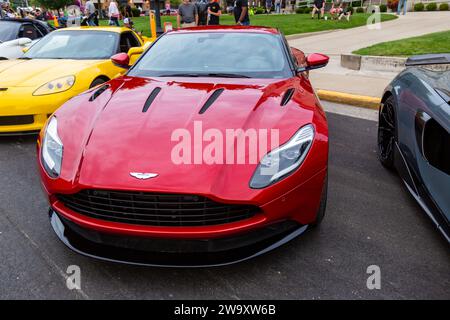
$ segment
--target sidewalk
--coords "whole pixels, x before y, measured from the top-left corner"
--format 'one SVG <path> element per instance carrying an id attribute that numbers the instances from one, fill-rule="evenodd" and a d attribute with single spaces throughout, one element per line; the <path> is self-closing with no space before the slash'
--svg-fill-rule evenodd
<path id="1" fill-rule="evenodd" d="M 340 66 L 340 54 L 349 54 L 353 51 L 382 42 L 397 40 L 441 31 L 450 30 L 450 11 L 438 12 L 411 12 L 394 20 L 381 23 L 381 29 L 369 30 L 367 26 L 318 34 L 296 39 L 288 40 L 290 45 L 303 51 L 307 54 L 315 52 L 323 53 L 330 56 L 330 63 L 326 68 L 311 72 L 311 80 L 315 88 L 328 91 L 334 91 L 356 95 L 375 97 L 380 98 L 384 89 L 398 73 L 382 72 L 354 71 Z"/>

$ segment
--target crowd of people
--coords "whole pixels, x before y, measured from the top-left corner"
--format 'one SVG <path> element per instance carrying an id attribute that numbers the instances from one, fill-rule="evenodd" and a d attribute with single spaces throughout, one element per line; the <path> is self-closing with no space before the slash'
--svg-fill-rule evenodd
<path id="1" fill-rule="evenodd" d="M 52 17 L 50 13 L 35 6 L 31 7 L 19 7 L 14 10 L 11 6 L 9 2 L 5 1 L 0 3 L 0 18 L 6 19 L 11 18 L 21 18 L 36 19 L 44 21 Z"/>
<path id="2" fill-rule="evenodd" d="M 222 14 L 222 10 L 219 3 L 219 0 L 198 0 L 194 3 L 189 0 L 183 0 L 178 8 L 177 15 L 177 27 L 180 28 L 208 25 L 220 25 L 220 17 Z M 236 25 L 248 25 L 250 24 L 248 0 L 234 0 L 233 12 L 235 19 Z M 166 10 L 170 10 L 170 7 L 166 6 Z"/>
<path id="3" fill-rule="evenodd" d="M 345 2 L 344 0 L 332 0 L 331 7 L 329 11 L 332 19 L 335 20 L 341 20 L 344 16 L 348 21 L 352 13 L 349 6 L 349 2 Z M 324 0 L 314 0 L 312 9 L 311 18 L 314 19 L 315 15 L 318 14 L 318 19 L 324 19 L 325 15 L 325 11 L 326 1 Z"/>
<path id="4" fill-rule="evenodd" d="M 177 28 L 208 25 L 219 25 L 222 13 L 222 9 L 218 0 L 183 0 L 176 11 L 177 19 Z M 98 26 L 100 17 L 109 19 L 109 25 L 120 26 L 119 20 L 123 17 L 123 24 L 133 29 L 132 12 L 132 8 L 128 2 L 120 11 L 116 0 L 106 0 L 106 10 L 96 7 L 92 0 L 88 0 L 83 4 L 81 0 L 74 0 L 73 6 L 78 7 L 80 12 L 83 16 L 83 21 L 85 25 L 94 26 Z M 65 12 L 47 12 L 35 7 L 25 8 L 17 8 L 15 12 L 10 6 L 9 2 L 1 2 L 1 18 L 30 18 L 42 20 L 52 19 L 54 13 L 64 26 L 68 14 Z M 234 16 L 237 25 L 250 25 L 250 17 L 252 10 L 248 0 L 234 0 L 231 12 Z M 340 20 L 344 17 L 349 21 L 351 14 L 351 10 L 348 10 L 348 2 L 341 0 L 332 0 L 331 9 L 328 8 L 331 18 Z M 317 13 L 319 19 L 323 19 L 325 15 L 326 0 L 314 0 L 311 15 L 313 19 Z M 265 0 L 266 13 L 270 13 L 274 7 L 275 13 L 281 13 L 282 4 L 282 0 Z M 164 14 L 171 15 L 175 12 L 171 7 L 170 0 L 166 0 Z"/>

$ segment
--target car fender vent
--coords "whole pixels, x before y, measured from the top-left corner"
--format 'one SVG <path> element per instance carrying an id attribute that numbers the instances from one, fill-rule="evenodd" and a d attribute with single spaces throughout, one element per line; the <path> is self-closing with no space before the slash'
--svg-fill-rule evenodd
<path id="1" fill-rule="evenodd" d="M 160 86 L 153 89 L 153 90 L 147 99 L 145 103 L 142 111 L 143 113 L 147 112 L 153 102 L 161 90 Z"/>
<path id="2" fill-rule="evenodd" d="M 93 101 L 105 91 L 109 88 L 109 85 L 104 85 L 102 86 L 95 91 L 89 99 L 90 103 L 91 102 Z"/>
<path id="3" fill-rule="evenodd" d="M 293 88 L 289 88 L 285 93 L 281 101 L 280 106 L 285 106 L 291 99 L 292 98 L 295 91 L 295 89 Z"/>
<path id="4" fill-rule="evenodd" d="M 222 88 L 214 91 L 202 107 L 199 112 L 199 114 L 203 114 L 217 99 L 222 93 L 225 90 Z"/>

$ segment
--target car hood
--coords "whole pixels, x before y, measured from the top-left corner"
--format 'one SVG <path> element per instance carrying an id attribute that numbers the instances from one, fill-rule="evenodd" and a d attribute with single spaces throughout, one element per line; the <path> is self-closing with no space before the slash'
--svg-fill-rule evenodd
<path id="1" fill-rule="evenodd" d="M 77 60 L 55 59 L 39 59 L 25 60 L 20 59 L 16 60 L 0 61 L 0 87 L 36 87 L 58 78 L 70 75 L 75 75 L 82 70 L 100 62 L 97 60 Z"/>
<path id="2" fill-rule="evenodd" d="M 76 180 L 76 184 L 99 188 L 134 189 L 147 189 L 171 192 L 216 193 L 217 189 L 223 190 L 229 187 L 229 197 L 233 198 L 239 190 L 230 188 L 237 177 L 246 181 L 243 185 L 247 186 L 258 162 L 252 163 L 247 149 L 244 165 L 206 164 L 201 154 L 211 142 L 203 139 L 199 127 L 204 134 L 210 129 L 226 138 L 227 130 L 246 129 L 258 130 L 270 128 L 278 130 L 281 143 L 286 142 L 301 126 L 312 122 L 316 108 L 314 94 L 310 89 L 300 89 L 290 102 L 283 107 L 279 105 L 284 94 L 293 84 L 288 80 L 266 80 L 256 84 L 248 78 L 238 82 L 227 79 L 210 79 L 203 83 L 201 79 L 181 78 L 174 80 L 123 77 L 124 81 L 116 80 L 110 81 L 110 88 L 92 102 L 86 102 L 92 91 L 77 99 L 81 101 L 79 108 L 73 108 L 70 103 L 59 110 L 56 115 L 62 119 L 60 130 L 65 149 L 63 172 L 68 181 Z M 178 164 L 174 147 L 184 140 L 191 148 L 190 164 Z M 203 114 L 198 113 L 211 95 L 219 88 L 224 90 L 213 104 Z M 139 180 L 131 176 L 130 172 L 147 173 L 157 173 L 157 177 L 147 180 Z M 147 110 L 143 112 L 144 105 L 155 88 L 162 88 Z M 228 146 L 224 140 L 224 154 L 227 149 L 233 149 L 236 155 L 236 146 Z M 203 145 L 199 152 L 194 149 L 194 141 Z M 81 134 L 74 137 L 73 132 L 74 125 Z M 270 150 L 270 137 L 265 146 Z M 222 161 L 226 162 L 223 154 Z"/>

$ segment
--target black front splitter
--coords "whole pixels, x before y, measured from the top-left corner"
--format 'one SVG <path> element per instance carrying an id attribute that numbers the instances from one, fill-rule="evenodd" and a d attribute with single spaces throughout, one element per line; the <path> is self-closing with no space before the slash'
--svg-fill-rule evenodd
<path id="1" fill-rule="evenodd" d="M 288 242 L 306 231 L 309 225 L 300 225 L 293 221 L 283 221 L 255 230 L 250 231 L 244 234 L 226 238 L 195 240 L 147 238 L 112 235 L 83 228 L 50 209 L 49 214 L 52 227 L 59 239 L 72 250 L 85 256 L 106 261 L 133 265 L 165 267 L 204 267 L 223 266 L 238 263 L 258 256 L 268 252 Z"/>

